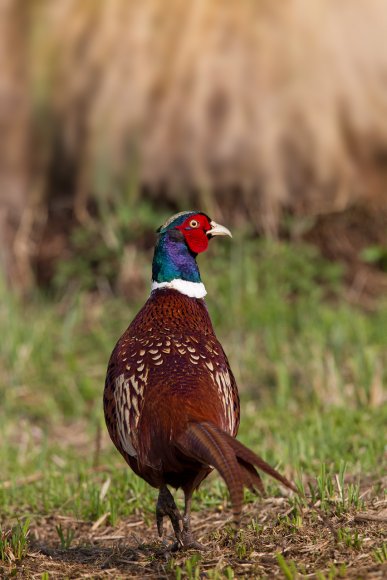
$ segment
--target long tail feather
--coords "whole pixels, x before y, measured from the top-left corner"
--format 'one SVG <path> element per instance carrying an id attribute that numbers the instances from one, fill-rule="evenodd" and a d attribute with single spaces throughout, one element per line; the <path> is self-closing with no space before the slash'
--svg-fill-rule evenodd
<path id="1" fill-rule="evenodd" d="M 229 490 L 233 507 L 234 522 L 238 524 L 242 508 L 243 494 L 243 486 L 247 486 L 252 490 L 258 490 L 261 494 L 265 493 L 261 478 L 256 468 L 260 469 L 297 493 L 295 486 L 287 479 L 252 451 L 231 436 L 217 428 L 212 423 L 191 423 L 175 444 L 186 456 L 202 463 L 213 466 L 217 469 L 225 481 Z"/>
<path id="2" fill-rule="evenodd" d="M 219 432 L 223 435 L 229 444 L 234 450 L 238 460 L 242 460 L 249 464 L 253 465 L 262 471 L 266 473 L 293 491 L 297 493 L 299 492 L 293 483 L 292 483 L 269 464 L 243 444 L 226 433 L 214 427 Z"/>
<path id="3" fill-rule="evenodd" d="M 248 463 L 237 457 L 239 465 L 244 477 L 244 484 L 253 492 L 258 491 L 263 497 L 265 494 L 265 489 L 261 478 L 255 467 L 249 463 Z"/>
<path id="4" fill-rule="evenodd" d="M 233 450 L 224 439 L 221 432 L 217 432 L 212 425 L 201 423 L 194 423 L 189 425 L 187 429 L 179 439 L 176 446 L 186 455 L 198 461 L 215 467 L 226 482 L 232 500 L 234 521 L 238 522 L 240 517 L 243 499 L 243 481 L 240 469 Z"/>

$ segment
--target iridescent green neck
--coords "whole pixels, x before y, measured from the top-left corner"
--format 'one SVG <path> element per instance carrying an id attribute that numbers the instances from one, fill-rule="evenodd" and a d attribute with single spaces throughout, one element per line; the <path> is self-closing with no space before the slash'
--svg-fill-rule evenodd
<path id="1" fill-rule="evenodd" d="M 201 282 L 200 273 L 196 261 L 196 255 L 190 251 L 182 235 L 176 230 L 169 230 L 164 233 L 161 233 L 155 249 L 152 267 L 152 280 L 160 283 L 175 280 L 183 280 L 196 283 Z"/>

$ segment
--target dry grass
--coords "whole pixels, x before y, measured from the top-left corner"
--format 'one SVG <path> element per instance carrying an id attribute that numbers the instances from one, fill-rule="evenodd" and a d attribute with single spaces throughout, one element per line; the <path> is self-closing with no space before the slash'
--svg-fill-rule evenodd
<path id="1" fill-rule="evenodd" d="M 161 0 L 150 0 L 141 3 L 118 0 L 109 3 L 71 0 L 55 2 L 42 1 L 36 19 L 40 21 L 35 48 L 36 79 L 46 82 L 45 106 L 54 116 L 61 153 L 74 170 L 77 211 L 82 217 L 88 195 L 111 195 L 116 177 L 124 181 L 134 166 L 140 182 L 184 204 L 191 196 L 196 204 L 206 209 L 235 211 L 235 193 L 242 190 L 238 211 L 269 232 L 276 231 L 281 210 L 286 206 L 296 212 L 321 213 L 341 210 L 354 202 L 380 196 L 385 203 L 386 176 L 384 162 L 387 149 L 387 93 L 385 89 L 387 16 L 384 0 L 361 0 L 357 2 L 328 0 L 281 2 L 266 1 L 233 3 L 222 0 L 188 2 L 171 0 L 167 9 Z"/>
<path id="2" fill-rule="evenodd" d="M 144 193 L 158 208 L 161 203 L 177 208 L 198 207 L 232 224 L 248 220 L 257 230 L 277 235 L 283 210 L 304 216 L 336 213 L 355 205 L 386 214 L 387 93 L 385 89 L 387 16 L 384 0 L 330 0 L 258 1 L 198 0 L 191 4 L 181 0 L 149 0 L 139 3 L 132 0 L 95 1 L 91 0 L 31 0 L 27 11 L 23 2 L 3 1 L 0 16 L 0 119 L 6 148 L 0 148 L 0 219 L 2 247 L 1 262 L 15 284 L 24 289 L 34 284 L 33 267 L 48 268 L 68 250 L 68 237 L 76 219 L 84 224 L 97 204 L 118 199 L 137 214 L 139 197 Z M 300 228 L 306 230 L 314 224 L 309 221 Z"/>
<path id="3" fill-rule="evenodd" d="M 0 124 L 2 136 L 0 144 L 0 265 L 4 265 L 4 270 L 9 274 L 9 278 L 19 285 L 28 285 L 31 280 L 31 274 L 28 249 L 25 243 L 28 239 L 31 231 L 31 213 L 28 206 L 33 196 L 28 189 L 31 185 L 30 180 L 29 146 L 30 132 L 30 100 L 27 75 L 28 64 L 27 59 L 28 48 L 25 41 L 28 29 L 24 0 L 3 0 L 0 4 Z"/>
<path id="4" fill-rule="evenodd" d="M 378 553 L 386 540 L 387 500 L 367 500 L 365 513 L 348 512 L 339 516 L 328 516 L 316 508 L 305 508 L 301 519 L 291 520 L 292 509 L 285 498 L 262 500 L 245 508 L 242 529 L 234 542 L 225 523 L 231 520 L 231 512 L 217 513 L 202 512 L 193 515 L 193 526 L 207 549 L 196 559 L 193 551 L 178 553 L 167 552 L 157 538 L 155 527 L 149 528 L 139 516 L 130 517 L 112 529 L 104 520 L 94 523 L 54 514 L 47 518 L 43 517 L 31 527 L 29 553 L 18 567 L 17 578 L 41 578 L 45 571 L 51 578 L 180 578 L 231 578 L 235 577 L 340 578 L 384 578 L 387 564 L 378 560 Z M 71 529 L 71 545 L 66 548 L 60 542 L 57 531 L 58 526 L 65 532 Z M 362 495 L 367 497 L 367 485 Z M 8 571 L 3 565 L 3 574 Z M 285 575 L 286 566 L 290 575 Z M 179 577 L 179 567 L 183 573 Z"/>

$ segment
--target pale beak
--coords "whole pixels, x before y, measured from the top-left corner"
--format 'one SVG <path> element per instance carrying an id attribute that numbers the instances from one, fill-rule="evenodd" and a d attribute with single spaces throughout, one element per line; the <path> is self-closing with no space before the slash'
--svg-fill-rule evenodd
<path id="1" fill-rule="evenodd" d="M 216 236 L 228 236 L 232 237 L 232 235 L 230 231 L 224 226 L 216 223 L 217 222 L 212 221 L 210 222 L 211 228 L 211 229 L 206 232 L 207 235 Z"/>

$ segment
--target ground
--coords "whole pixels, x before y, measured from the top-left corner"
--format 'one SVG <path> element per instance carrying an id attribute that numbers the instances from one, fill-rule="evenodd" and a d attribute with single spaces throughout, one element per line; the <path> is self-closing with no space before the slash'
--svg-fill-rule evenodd
<path id="1" fill-rule="evenodd" d="M 370 487 L 365 486 L 361 493 L 364 503 L 361 510 L 350 510 L 340 515 L 328 514 L 317 508 L 306 508 L 294 519 L 294 505 L 285 498 L 267 498 L 248 505 L 244 511 L 241 529 L 234 541 L 230 535 L 231 512 L 226 508 L 194 513 L 193 523 L 198 539 L 206 545 L 206 551 L 200 553 L 193 551 L 174 553 L 165 550 L 157 538 L 155 526 L 147 527 L 140 515 L 127 518 L 114 527 L 106 524 L 106 515 L 95 522 L 79 520 L 57 514 L 40 518 L 31 528 L 28 554 L 17 568 L 16 578 L 44 578 L 44 572 L 51 578 L 231 578 L 235 577 L 324 578 L 385 578 L 387 573 L 387 552 L 381 548 L 387 539 L 387 501 L 374 496 L 370 498 Z M 61 547 L 57 531 L 59 527 L 72 531 L 74 537 L 69 548 Z M 3 566 L 4 578 L 12 567 Z"/>
<path id="2" fill-rule="evenodd" d="M 0 403 L 0 576 L 47 580 L 51 578 L 275 578 L 384 578 L 387 574 L 387 463 L 386 459 L 387 303 L 381 299 L 364 309 L 347 300 L 348 288 L 337 265 L 323 260 L 313 247 L 266 241 L 238 240 L 237 234 L 232 246 L 213 246 L 201 264 L 208 292 L 208 306 L 217 333 L 227 353 L 241 392 L 242 418 L 239 439 L 295 482 L 304 497 L 287 496 L 282 488 L 265 476 L 267 496 L 259 499 L 247 491 L 241 529 L 234 538 L 227 489 L 214 473 L 197 492 L 193 505 L 193 530 L 208 550 L 170 553 L 157 538 L 154 513 L 157 492 L 129 471 L 108 438 L 102 415 L 102 390 L 107 363 L 112 347 L 146 297 L 145 284 L 149 274 L 149 255 L 135 258 L 141 283 L 134 298 L 125 300 L 114 295 L 105 279 L 98 278 L 99 292 L 82 289 L 72 276 L 58 295 L 37 294 L 24 303 L 0 285 Z M 85 270 L 81 262 L 76 276 Z"/>
<path id="3" fill-rule="evenodd" d="M 293 578 L 383 578 L 387 572 L 387 479 L 383 463 L 374 467 L 372 476 L 348 474 L 342 461 L 336 473 L 321 469 L 316 478 L 304 473 L 295 479 L 299 488 L 304 490 L 306 498 L 299 498 L 267 480 L 267 498 L 258 498 L 247 492 L 240 531 L 234 536 L 227 492 L 217 476 L 212 474 L 194 501 L 193 526 L 196 538 L 206 546 L 205 552 L 188 551 L 173 553 L 158 539 L 154 518 L 156 492 L 132 474 L 112 447 L 104 431 L 98 429 L 94 438 L 87 437 L 87 426 L 80 422 L 66 427 L 62 426 L 52 430 L 47 458 L 51 464 L 26 476 L 3 481 L 0 488 L 3 512 L 3 540 L 8 539 L 9 546 L 0 565 L 0 572 L 4 578 L 212 578 L 266 577 Z M 41 463 L 41 433 L 36 429 L 26 437 L 27 425 L 9 432 L 11 441 L 25 457 L 38 445 Z M 16 524 L 15 514 L 29 518 L 28 540 L 21 560 L 14 559 L 18 546 L 17 541 L 12 544 L 9 529 Z M 257 413 L 257 405 L 251 401 L 242 401 L 245 417 L 241 440 L 252 441 L 249 433 Z M 382 426 L 373 414 L 374 428 L 369 428 L 369 440 L 376 439 Z M 370 416 L 357 424 L 359 434 L 363 433 Z M 332 418 L 322 414 L 322 423 L 329 429 Z M 350 442 L 343 440 L 344 446 L 337 442 L 339 456 Z M 286 431 L 277 433 L 282 447 L 286 436 Z M 285 423 L 284 415 L 279 412 L 278 423 Z M 171 545 L 171 528 L 169 524 L 166 530 Z M 364 456 L 364 461 L 371 459 L 369 449 Z M 318 436 L 311 444 L 320 445 Z"/>

